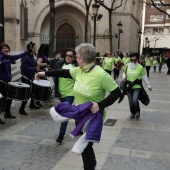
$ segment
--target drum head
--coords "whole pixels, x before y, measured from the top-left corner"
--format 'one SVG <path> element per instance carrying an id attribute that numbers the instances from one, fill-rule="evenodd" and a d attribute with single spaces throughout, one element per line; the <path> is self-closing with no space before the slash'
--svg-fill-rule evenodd
<path id="1" fill-rule="evenodd" d="M 46 87 L 51 87 L 50 82 L 51 81 L 45 80 L 34 80 L 33 83 L 39 86 Z"/>
<path id="2" fill-rule="evenodd" d="M 10 82 L 7 84 L 17 87 L 22 87 L 29 88 L 31 86 L 29 85 L 24 83 L 18 82 Z"/>

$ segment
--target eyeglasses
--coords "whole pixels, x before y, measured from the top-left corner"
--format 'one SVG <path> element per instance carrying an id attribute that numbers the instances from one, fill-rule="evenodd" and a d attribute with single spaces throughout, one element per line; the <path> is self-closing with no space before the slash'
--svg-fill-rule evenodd
<path id="1" fill-rule="evenodd" d="M 131 62 L 136 62 L 138 60 L 134 59 L 130 59 Z"/>
<path id="2" fill-rule="evenodd" d="M 66 54 L 66 57 L 72 58 L 74 56 L 72 55 Z"/>

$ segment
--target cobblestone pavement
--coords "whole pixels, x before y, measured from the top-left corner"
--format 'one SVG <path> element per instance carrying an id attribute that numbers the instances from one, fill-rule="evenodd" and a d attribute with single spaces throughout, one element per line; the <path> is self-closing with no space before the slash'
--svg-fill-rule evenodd
<path id="1" fill-rule="evenodd" d="M 170 78 L 166 74 L 166 68 L 164 68 L 161 73 L 153 73 L 152 70 L 149 80 L 154 91 L 148 92 L 151 100 L 151 103 L 147 107 L 141 104 L 141 116 L 140 120 L 129 120 L 129 110 L 127 97 L 123 100 L 121 104 L 116 103 L 107 108 L 107 114 L 106 119 L 113 119 L 117 120 L 114 126 L 104 126 L 101 140 L 99 144 L 94 144 L 94 148 L 97 160 L 97 170 L 170 170 Z M 21 102 L 19 101 L 13 101 L 11 113 L 17 116 L 17 120 L 12 120 L 4 119 L 6 123 L 5 125 L 0 125 L 0 170 L 79 170 L 83 169 L 81 157 L 71 152 L 71 150 L 77 138 L 73 139 L 69 135 L 74 126 L 74 121 L 69 121 L 67 131 L 62 145 L 56 145 L 55 141 L 58 134 L 60 124 L 55 123 L 49 115 L 49 109 L 57 102 L 43 103 L 44 107 L 38 110 L 32 110 L 27 107 L 28 116 L 22 116 L 18 114 L 18 112 Z M 1 116 L 3 119 L 3 112 Z M 119 84 L 121 78 L 118 81 Z"/>

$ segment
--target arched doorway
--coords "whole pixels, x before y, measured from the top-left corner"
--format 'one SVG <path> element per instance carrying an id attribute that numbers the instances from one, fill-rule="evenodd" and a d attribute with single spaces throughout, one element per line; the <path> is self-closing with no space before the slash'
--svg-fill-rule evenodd
<path id="1" fill-rule="evenodd" d="M 57 51 L 61 51 L 63 53 L 66 47 L 67 48 L 75 48 L 76 42 L 75 33 L 74 29 L 70 25 L 66 23 L 67 24 L 63 24 L 62 27 L 61 25 L 57 31 L 56 38 L 56 49 Z"/>

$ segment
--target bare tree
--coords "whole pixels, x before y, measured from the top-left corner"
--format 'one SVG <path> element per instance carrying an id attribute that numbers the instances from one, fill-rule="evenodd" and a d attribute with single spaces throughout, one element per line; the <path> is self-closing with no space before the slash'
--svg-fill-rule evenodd
<path id="1" fill-rule="evenodd" d="M 146 3 L 146 5 L 151 6 L 152 6 L 158 10 L 159 11 L 165 14 L 170 18 L 170 14 L 167 12 L 165 7 L 170 7 L 170 3 L 165 3 L 164 0 L 156 0 L 158 1 L 150 0 L 142 0 L 143 3 Z M 140 2 L 142 1 L 140 0 L 139 0 Z"/>
<path id="2" fill-rule="evenodd" d="M 108 11 L 109 17 L 109 34 L 110 48 L 110 50 L 111 54 L 113 50 L 112 47 L 112 41 L 113 37 L 112 30 L 112 12 L 121 7 L 123 3 L 123 1 L 125 1 L 126 3 L 127 0 L 119 0 L 119 4 L 120 5 L 116 6 L 115 5 L 116 0 L 112 0 L 111 5 L 111 7 L 106 6 L 102 1 L 99 1 L 95 0 L 95 2 L 100 4 L 102 6 Z"/>
<path id="3" fill-rule="evenodd" d="M 86 9 L 85 23 L 85 32 L 84 41 L 87 42 L 88 40 L 88 23 L 89 11 L 92 1 L 93 0 L 89 0 L 89 4 L 87 1 L 88 0 L 84 0 Z"/>
<path id="4" fill-rule="evenodd" d="M 55 32 L 54 34 L 55 26 L 55 0 L 49 0 L 50 6 L 50 29 L 49 44 L 49 56 L 51 59 L 54 54 L 54 42 Z"/>

